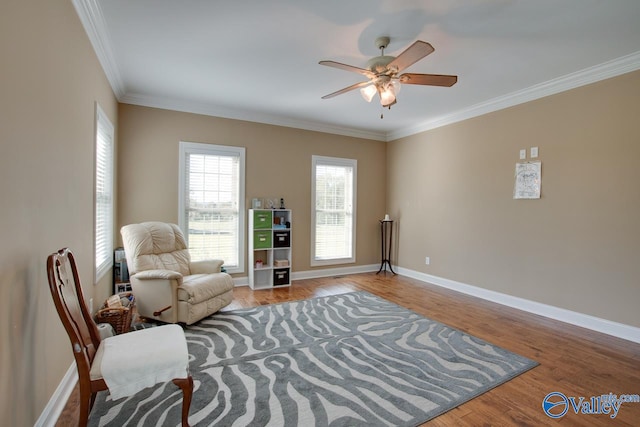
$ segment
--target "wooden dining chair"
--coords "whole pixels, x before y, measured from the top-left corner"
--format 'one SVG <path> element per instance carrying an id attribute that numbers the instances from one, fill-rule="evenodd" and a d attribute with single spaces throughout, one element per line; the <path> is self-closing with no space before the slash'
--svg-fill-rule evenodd
<path id="1" fill-rule="evenodd" d="M 133 384 L 139 379 L 141 368 L 138 364 L 145 364 L 143 371 L 157 372 L 168 367 L 170 372 L 184 372 L 184 376 L 166 379 L 172 381 L 182 390 L 183 398 L 181 419 L 183 426 L 188 426 L 188 416 L 193 390 L 193 380 L 188 371 L 188 355 L 184 333 L 178 325 L 168 325 L 146 329 L 112 337 L 101 340 L 97 327 L 85 303 L 74 257 L 69 249 L 65 248 L 50 255 L 47 260 L 47 271 L 50 290 L 59 316 L 70 339 L 79 378 L 80 402 L 80 413 L 79 426 L 86 426 L 98 391 L 110 390 L 113 399 L 117 385 L 118 395 L 131 395 L 143 388 L 157 382 L 157 378 L 141 378 L 141 386 L 136 390 Z M 121 377 L 131 380 L 131 385 L 118 383 L 103 370 L 107 363 L 111 366 L 118 366 L 121 371 Z M 119 349 L 122 344 L 118 337 L 128 337 L 126 345 Z M 135 342 L 144 343 L 142 348 L 135 348 Z M 163 358 L 153 357 L 162 350 Z M 135 355 L 135 360 L 131 361 L 131 355 Z M 149 332 L 154 332 L 150 337 Z"/>

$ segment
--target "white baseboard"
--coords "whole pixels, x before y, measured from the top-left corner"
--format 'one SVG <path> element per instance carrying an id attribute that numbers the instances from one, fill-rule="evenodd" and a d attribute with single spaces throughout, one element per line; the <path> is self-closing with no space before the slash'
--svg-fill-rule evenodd
<path id="1" fill-rule="evenodd" d="M 397 272 L 402 275 L 483 299 L 531 313 L 610 335 L 640 344 L 640 328 L 561 308 L 521 298 L 440 277 L 395 266 Z"/>
<path id="2" fill-rule="evenodd" d="M 54 427 L 68 400 L 78 380 L 78 376 L 75 363 L 74 361 L 69 368 L 47 404 L 37 421 L 35 422 L 34 427 Z"/>
<path id="3" fill-rule="evenodd" d="M 291 272 L 291 281 L 327 277 L 372 272 L 378 271 L 379 265 L 375 264 L 373 265 L 368 265 L 345 267 L 331 268 L 303 271 L 295 271 Z M 248 286 L 248 277 L 246 276 L 232 278 L 235 286 Z"/>
<path id="4" fill-rule="evenodd" d="M 233 277 L 234 286 L 248 286 L 248 276 L 242 276 L 240 277 Z"/>
<path id="5" fill-rule="evenodd" d="M 392 266 L 398 274 L 446 288 L 469 295 L 524 311 L 567 323 L 634 342 L 640 343 L 640 328 L 561 308 L 494 291 L 436 276 L 396 266 Z M 311 270 L 307 271 L 292 272 L 292 281 L 299 280 L 362 273 L 379 271 L 379 264 Z M 248 286 L 247 276 L 234 279 L 235 286 Z"/>
<path id="6" fill-rule="evenodd" d="M 292 280 L 298 280 L 345 275 L 372 272 L 379 270 L 379 265 L 375 264 L 373 265 L 368 265 L 344 267 L 332 268 L 326 268 L 314 270 L 292 272 Z"/>

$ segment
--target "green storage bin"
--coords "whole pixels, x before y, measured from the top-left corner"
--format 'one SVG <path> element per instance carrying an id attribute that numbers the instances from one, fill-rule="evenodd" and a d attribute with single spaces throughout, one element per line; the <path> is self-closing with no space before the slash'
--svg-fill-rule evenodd
<path id="1" fill-rule="evenodd" d="M 252 214 L 254 215 L 253 220 L 253 225 L 254 229 L 268 229 L 272 227 L 272 211 L 268 210 L 257 210 Z"/>
<path id="2" fill-rule="evenodd" d="M 270 230 L 265 231 L 254 231 L 254 249 L 258 249 L 271 248 L 272 244 L 272 234 Z"/>

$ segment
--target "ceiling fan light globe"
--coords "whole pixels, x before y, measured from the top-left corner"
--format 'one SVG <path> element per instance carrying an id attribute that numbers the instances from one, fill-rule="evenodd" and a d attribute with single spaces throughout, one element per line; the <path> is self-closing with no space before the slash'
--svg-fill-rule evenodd
<path id="1" fill-rule="evenodd" d="M 375 86 L 373 85 L 369 85 L 365 87 L 360 89 L 361 94 L 364 99 L 368 102 L 370 103 L 377 91 Z"/>
<path id="2" fill-rule="evenodd" d="M 397 96 L 401 89 L 401 84 L 399 80 L 397 79 L 392 79 L 390 85 L 393 89 L 394 94 Z"/>
<path id="3" fill-rule="evenodd" d="M 382 106 L 386 106 L 385 107 L 394 103 L 396 99 L 394 92 L 388 88 L 383 89 L 385 90 L 380 91 L 380 99 Z"/>

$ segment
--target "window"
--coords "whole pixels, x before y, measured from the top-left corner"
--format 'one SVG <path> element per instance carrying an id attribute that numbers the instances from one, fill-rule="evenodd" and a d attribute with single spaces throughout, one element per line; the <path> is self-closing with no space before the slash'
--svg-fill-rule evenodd
<path id="1" fill-rule="evenodd" d="M 180 160 L 179 223 L 187 239 L 192 260 L 215 259 L 223 259 L 226 272 L 235 273 L 244 271 L 244 188 L 245 148 L 186 142 L 180 142 Z"/>
<path id="2" fill-rule="evenodd" d="M 311 235 L 312 253 L 311 266 L 350 263 L 355 262 L 356 196 L 357 160 L 312 156 L 312 220 Z"/>
<path id="3" fill-rule="evenodd" d="M 98 104 L 96 104 L 96 133 L 95 188 L 95 278 L 96 284 L 112 267 L 113 254 L 114 204 L 114 191 L 113 187 L 114 165 L 114 127 Z"/>

